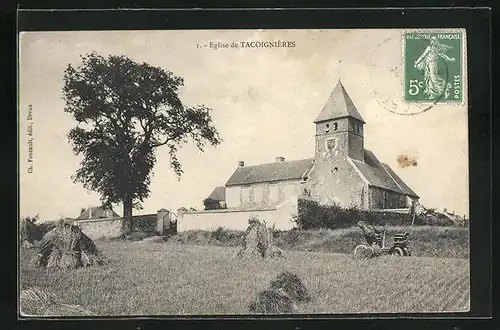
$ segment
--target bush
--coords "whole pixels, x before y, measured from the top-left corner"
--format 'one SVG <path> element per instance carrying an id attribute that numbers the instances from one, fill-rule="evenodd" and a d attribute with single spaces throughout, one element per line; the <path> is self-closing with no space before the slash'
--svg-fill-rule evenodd
<path id="1" fill-rule="evenodd" d="M 225 240 L 226 236 L 227 238 L 226 232 L 223 227 L 220 226 L 215 230 L 211 232 L 211 238 L 212 240 L 221 241 Z"/>
<path id="2" fill-rule="evenodd" d="M 422 213 L 416 216 L 415 221 L 415 225 L 438 226 L 448 226 L 461 225 L 460 223 L 456 223 L 452 220 L 443 214 L 437 212 L 433 209 L 425 209 Z"/>
<path id="3" fill-rule="evenodd" d="M 296 222 L 298 227 L 305 230 L 312 229 L 335 229 L 348 228 L 356 225 L 359 221 L 363 221 L 374 226 L 408 226 L 412 224 L 412 215 L 400 213 L 365 210 L 361 210 L 355 207 L 345 208 L 335 205 L 321 205 L 315 201 L 303 199 L 299 199 L 298 204 L 298 216 L 293 217 L 292 221 Z M 414 225 L 433 226 L 453 226 L 457 224 L 446 216 L 435 211 L 427 209 L 420 214 L 415 216 Z"/>
<path id="4" fill-rule="evenodd" d="M 61 219 L 57 221 L 50 221 L 39 223 L 36 222 L 40 219 L 38 214 L 32 217 L 28 216 L 21 219 L 20 232 L 20 239 L 21 243 L 25 241 L 32 243 L 36 241 L 40 241 L 46 234 L 56 227 L 57 224 L 66 221 Z"/>
<path id="5" fill-rule="evenodd" d="M 346 228 L 354 226 L 361 220 L 372 225 L 384 225 L 399 226 L 411 224 L 411 218 L 409 214 L 405 214 L 389 212 L 364 211 L 354 207 L 349 208 L 345 208 L 335 205 L 321 205 L 315 201 L 299 199 L 298 206 L 298 215 L 294 220 L 301 229 L 317 229 L 324 228 L 333 229 Z"/>
<path id="6" fill-rule="evenodd" d="M 210 242 L 214 242 L 220 245 L 229 246 L 238 246 L 241 242 L 243 236 L 243 232 L 237 232 L 228 230 L 223 227 L 220 226 L 215 230 L 210 233 Z"/>
<path id="7" fill-rule="evenodd" d="M 226 207 L 222 205 L 221 204 L 220 202 L 209 197 L 204 200 L 203 199 L 204 209 L 206 210 L 210 210 L 225 209 Z"/>
<path id="8" fill-rule="evenodd" d="M 139 232 L 144 232 L 148 233 L 156 231 L 156 224 L 157 218 L 156 214 L 152 214 L 154 215 L 144 215 L 136 216 L 132 217 L 132 232 L 136 231 Z"/>
<path id="9" fill-rule="evenodd" d="M 38 214 L 32 217 L 28 216 L 21 219 L 20 232 L 20 241 L 22 242 L 27 241 L 31 243 L 35 241 L 39 241 L 43 236 L 40 231 L 39 227 L 36 223 L 39 218 Z"/>

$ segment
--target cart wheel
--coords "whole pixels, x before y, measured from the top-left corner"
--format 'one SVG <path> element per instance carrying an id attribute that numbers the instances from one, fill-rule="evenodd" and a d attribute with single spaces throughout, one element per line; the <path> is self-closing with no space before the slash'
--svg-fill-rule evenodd
<path id="1" fill-rule="evenodd" d="M 364 259 L 372 257 L 374 253 L 373 248 L 367 245 L 362 244 L 357 246 L 356 247 L 354 251 L 354 257 L 357 259 Z"/>
<path id="2" fill-rule="evenodd" d="M 399 247 L 395 247 L 392 252 L 391 254 L 392 256 L 396 256 L 400 257 L 404 256 L 404 254 L 403 250 Z"/>

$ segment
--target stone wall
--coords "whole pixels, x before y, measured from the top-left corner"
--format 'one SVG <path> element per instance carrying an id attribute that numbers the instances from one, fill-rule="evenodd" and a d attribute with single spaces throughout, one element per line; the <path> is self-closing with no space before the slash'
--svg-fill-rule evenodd
<path id="1" fill-rule="evenodd" d="M 116 238 L 120 237 L 123 233 L 122 227 L 123 219 L 121 218 L 115 218 L 111 219 L 106 218 L 102 219 L 81 220 L 77 221 L 77 225 L 79 226 L 83 233 L 93 240 L 103 239 Z"/>
<path id="2" fill-rule="evenodd" d="M 288 181 L 281 181 L 277 182 L 261 183 L 239 186 L 226 187 L 226 199 L 228 208 L 245 207 L 250 207 L 254 205 L 271 205 L 285 201 L 301 194 L 302 184 L 300 180 L 292 180 Z"/>
<path id="3" fill-rule="evenodd" d="M 403 195 L 387 190 L 372 186 L 370 187 L 371 203 L 371 209 L 393 209 L 404 208 L 408 207 L 407 203 L 407 199 L 405 195 Z"/>
<path id="4" fill-rule="evenodd" d="M 368 185 L 347 158 L 340 155 L 327 155 L 321 160 L 316 162 L 307 182 L 308 189 L 311 191 L 311 196 L 317 200 L 322 204 L 337 205 L 346 208 L 355 206 L 361 209 L 368 209 L 369 196 L 368 193 Z"/>
<path id="5" fill-rule="evenodd" d="M 274 225 L 276 230 L 288 230 L 294 227 L 295 223 L 292 220 L 293 215 L 297 215 L 297 198 L 296 196 L 275 207 L 265 208 L 260 208 L 241 210 L 228 209 L 218 210 L 210 210 L 195 212 L 188 211 L 178 213 L 177 226 L 177 231 L 200 230 L 214 230 L 220 227 L 232 230 L 246 230 L 248 226 L 248 219 L 253 216 L 257 216 L 260 219 L 265 221 L 269 227 Z"/>
<path id="6" fill-rule="evenodd" d="M 123 226 L 123 218 L 104 218 L 100 219 L 80 220 L 76 222 L 76 223 L 85 234 L 93 240 L 119 238 L 124 232 L 122 228 Z M 149 233 L 156 233 L 163 234 L 163 232 L 158 232 L 158 213 L 153 214 L 137 215 L 132 217 L 132 232 L 137 231 Z M 163 223 L 165 221 L 161 221 L 163 226 L 168 227 L 168 223 Z M 167 220 L 171 222 L 174 219 L 171 217 L 167 217 Z M 169 215 L 168 211 L 165 215 Z"/>
<path id="7" fill-rule="evenodd" d="M 229 186 L 231 187 L 226 187 L 226 202 L 227 208 L 229 208 L 238 207 L 240 202 L 240 186 Z"/>

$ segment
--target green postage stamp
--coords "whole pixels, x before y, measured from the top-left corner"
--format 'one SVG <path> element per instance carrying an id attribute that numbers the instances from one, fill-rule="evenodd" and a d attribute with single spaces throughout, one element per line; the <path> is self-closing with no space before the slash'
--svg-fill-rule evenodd
<path id="1" fill-rule="evenodd" d="M 424 102 L 443 103 L 462 102 L 464 95 L 463 70 L 462 72 L 463 57 L 462 59 L 464 43 L 463 40 L 464 35 L 462 31 L 446 32 L 431 31 L 433 32 L 405 32 L 404 37 L 404 100 L 407 102 Z"/>

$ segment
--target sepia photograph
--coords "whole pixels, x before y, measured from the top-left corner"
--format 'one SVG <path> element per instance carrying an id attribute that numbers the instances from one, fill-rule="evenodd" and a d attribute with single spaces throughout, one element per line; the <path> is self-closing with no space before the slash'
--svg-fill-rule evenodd
<path id="1" fill-rule="evenodd" d="M 470 304 L 467 32 L 458 29 L 348 29 L 146 30 L 21 32 L 19 38 L 18 95 L 19 229 L 20 317 L 240 315 L 271 315 L 469 312 Z"/>

